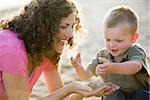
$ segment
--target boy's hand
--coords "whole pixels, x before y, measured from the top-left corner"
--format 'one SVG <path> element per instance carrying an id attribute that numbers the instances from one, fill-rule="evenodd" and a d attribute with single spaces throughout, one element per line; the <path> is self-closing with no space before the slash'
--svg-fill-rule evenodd
<path id="1" fill-rule="evenodd" d="M 102 64 L 106 62 L 108 62 L 110 61 L 103 57 L 98 57 L 99 62 Z"/>
<path id="2" fill-rule="evenodd" d="M 74 68 L 82 67 L 81 60 L 80 53 L 78 53 L 75 58 L 71 57 L 71 62 Z"/>
<path id="3" fill-rule="evenodd" d="M 110 60 L 105 59 L 107 58 L 100 57 L 98 59 L 100 63 L 101 61 L 101 64 L 98 64 L 96 68 L 96 75 L 105 75 L 111 73 L 113 69 L 110 64 L 112 63 L 108 61 Z"/>

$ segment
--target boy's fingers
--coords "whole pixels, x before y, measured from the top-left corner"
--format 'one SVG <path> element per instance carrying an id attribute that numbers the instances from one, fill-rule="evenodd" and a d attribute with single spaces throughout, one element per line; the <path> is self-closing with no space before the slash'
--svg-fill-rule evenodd
<path id="1" fill-rule="evenodd" d="M 71 64 L 74 65 L 75 63 L 74 59 L 72 58 L 74 57 L 69 58 L 71 59 Z"/>
<path id="2" fill-rule="evenodd" d="M 96 68 L 96 72 L 95 70 L 96 75 L 99 75 L 100 73 L 99 68 Z"/>
<path id="3" fill-rule="evenodd" d="M 78 53 L 76 57 L 76 58 L 80 58 L 80 55 L 82 54 Z"/>
<path id="4" fill-rule="evenodd" d="M 102 57 L 98 57 L 98 59 L 100 63 L 104 63 L 108 61 L 107 59 Z"/>
<path id="5" fill-rule="evenodd" d="M 73 57 L 71 57 L 70 60 L 73 61 Z"/>
<path id="6" fill-rule="evenodd" d="M 102 68 L 98 67 L 97 67 L 95 72 L 97 76 L 98 75 L 102 75 L 106 74 L 106 70 Z"/>

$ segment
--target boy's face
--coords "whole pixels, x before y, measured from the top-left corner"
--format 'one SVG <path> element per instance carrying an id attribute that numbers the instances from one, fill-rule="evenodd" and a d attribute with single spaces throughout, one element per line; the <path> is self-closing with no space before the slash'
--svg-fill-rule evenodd
<path id="1" fill-rule="evenodd" d="M 129 25 L 118 25 L 112 28 L 105 28 L 104 33 L 106 47 L 113 57 L 114 55 L 114 58 L 120 58 L 120 60 L 128 48 L 132 45 L 133 41 L 132 40 L 133 37 L 131 27 L 130 29 Z"/>

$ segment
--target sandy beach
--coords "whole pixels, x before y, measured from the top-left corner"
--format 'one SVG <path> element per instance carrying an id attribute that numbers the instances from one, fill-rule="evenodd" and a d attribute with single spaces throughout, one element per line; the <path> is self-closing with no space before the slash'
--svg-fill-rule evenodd
<path id="1" fill-rule="evenodd" d="M 150 9 L 148 6 L 148 2 L 139 0 L 131 0 L 133 1 L 127 0 L 126 1 L 118 0 L 77 0 L 80 7 L 82 19 L 84 20 L 83 22 L 88 33 L 85 38 L 81 45 L 79 45 L 71 51 L 65 50 L 62 56 L 62 61 L 61 65 L 62 69 L 62 77 L 65 83 L 66 84 L 74 80 L 77 80 L 78 78 L 75 72 L 70 63 L 70 57 L 78 52 L 81 52 L 81 55 L 83 63 L 86 66 L 88 63 L 98 50 L 104 46 L 104 44 L 102 36 L 101 24 L 105 14 L 110 8 L 119 5 L 127 5 L 133 8 L 137 13 L 139 15 L 140 23 L 139 32 L 140 30 L 140 39 L 137 41 L 143 45 L 148 53 L 148 54 L 150 58 L 150 43 L 149 45 L 148 40 L 150 37 L 150 31 L 148 27 L 150 26 Z M 46 91 L 46 87 L 44 87 L 44 81 L 43 77 L 41 77 L 37 84 L 38 85 L 37 88 L 35 88 L 31 97 L 31 100 L 36 100 L 36 97 L 44 96 L 49 94 Z M 84 98 L 84 100 L 101 100 L 101 98 L 95 97 L 90 97 L 88 98 Z"/>
<path id="2" fill-rule="evenodd" d="M 69 50 L 65 49 L 62 55 L 61 60 L 60 66 L 62 67 L 61 74 L 62 72 L 62 78 L 65 84 L 75 80 L 78 80 L 78 78 L 73 68 L 70 63 L 70 58 L 71 56 L 75 56 L 77 52 L 81 52 L 81 56 L 83 64 L 85 67 L 95 54 L 100 48 L 104 47 L 104 45 L 102 31 L 101 27 L 102 21 L 107 11 L 111 8 L 115 6 L 121 5 L 125 5 L 129 6 L 135 10 L 139 16 L 139 22 L 140 20 L 139 27 L 140 37 L 138 41 L 145 49 L 147 53 L 150 62 L 150 44 L 148 41 L 149 38 L 150 40 L 150 5 L 149 7 L 150 1 L 148 0 L 76 0 L 80 8 L 81 12 L 81 16 L 82 16 L 81 20 L 83 20 L 84 26 L 87 31 L 88 34 L 87 34 L 82 42 L 83 43 L 78 44 L 73 50 Z M 36 99 L 49 94 L 45 85 L 45 83 L 43 75 L 42 74 L 40 78 L 38 81 L 35 86 L 31 95 L 30 100 L 38 100 Z M 10 9 L 6 10 L 0 11 L 0 20 L 4 14 L 7 15 L 8 13 L 12 13 Z M 91 97 L 87 98 L 82 99 L 84 100 L 101 100 L 101 98 L 95 97 Z M 13 12 L 14 11 L 18 9 L 19 8 L 14 8 Z"/>

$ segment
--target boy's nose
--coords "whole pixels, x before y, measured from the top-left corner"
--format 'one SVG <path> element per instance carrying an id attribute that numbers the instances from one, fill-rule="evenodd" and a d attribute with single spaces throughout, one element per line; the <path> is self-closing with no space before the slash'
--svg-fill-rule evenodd
<path id="1" fill-rule="evenodd" d="M 110 44 L 109 42 L 110 48 L 114 49 L 112 48 L 116 48 L 116 44 L 114 42 L 110 42 Z"/>

